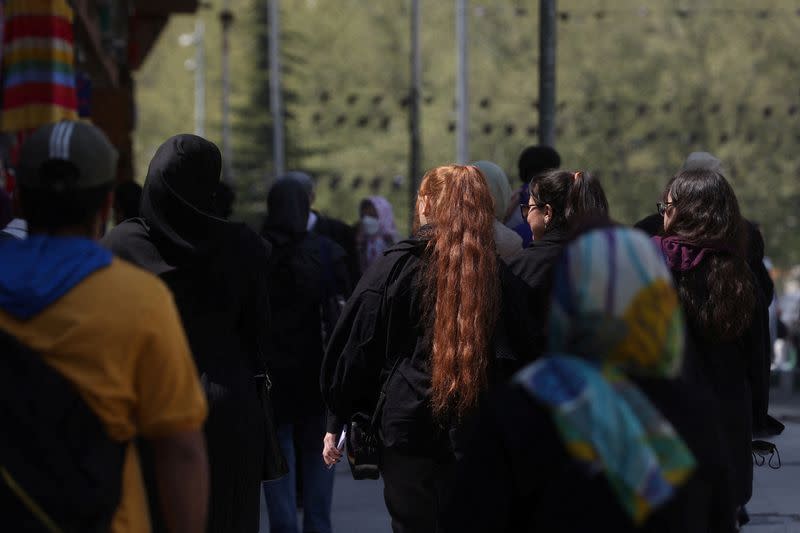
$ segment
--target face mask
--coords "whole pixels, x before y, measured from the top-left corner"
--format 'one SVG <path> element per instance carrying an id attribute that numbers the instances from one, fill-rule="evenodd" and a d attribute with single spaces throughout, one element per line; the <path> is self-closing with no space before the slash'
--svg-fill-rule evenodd
<path id="1" fill-rule="evenodd" d="M 366 215 L 361 218 L 361 226 L 362 230 L 365 234 L 369 236 L 373 236 L 377 234 L 380 228 L 378 219 L 374 217 Z"/>

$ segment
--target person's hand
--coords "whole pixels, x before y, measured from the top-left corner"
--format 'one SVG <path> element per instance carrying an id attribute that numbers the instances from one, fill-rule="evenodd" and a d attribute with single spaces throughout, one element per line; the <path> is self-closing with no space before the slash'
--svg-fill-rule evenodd
<path id="1" fill-rule="evenodd" d="M 323 454 L 322 452 L 323 459 L 326 465 L 331 466 L 338 462 L 341 459 L 342 455 L 341 451 L 337 447 L 337 436 L 333 433 L 326 433 L 323 440 Z"/>

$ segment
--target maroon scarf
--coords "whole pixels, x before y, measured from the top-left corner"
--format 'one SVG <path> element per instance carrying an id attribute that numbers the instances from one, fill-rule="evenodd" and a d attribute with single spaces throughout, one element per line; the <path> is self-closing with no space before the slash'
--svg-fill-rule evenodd
<path id="1" fill-rule="evenodd" d="M 679 237 L 673 236 L 663 237 L 655 235 L 652 239 L 662 253 L 669 268 L 674 271 L 684 272 L 693 269 L 698 266 L 707 255 L 717 253 L 733 253 L 730 249 L 709 244 L 703 245 L 697 245 L 682 241 Z"/>

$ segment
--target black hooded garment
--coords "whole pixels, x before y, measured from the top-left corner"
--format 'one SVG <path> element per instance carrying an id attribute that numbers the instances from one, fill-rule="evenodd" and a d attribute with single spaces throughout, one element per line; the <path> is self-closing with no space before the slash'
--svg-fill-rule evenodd
<path id="1" fill-rule="evenodd" d="M 149 167 L 141 204 L 141 218 L 131 219 L 114 228 L 101 242 L 115 254 L 157 275 L 169 286 L 175 299 L 209 403 L 209 416 L 205 427 L 211 474 L 211 489 L 208 532 L 252 532 L 258 529 L 260 488 L 265 454 L 280 452 L 265 449 L 266 421 L 255 375 L 265 373 L 269 312 L 267 268 L 270 246 L 245 225 L 230 223 L 214 216 L 214 194 L 220 177 L 221 157 L 216 145 L 197 136 L 185 134 L 170 138 L 158 149 Z M 166 530 L 158 516 L 155 484 L 147 478 L 155 531 Z M 143 452 L 146 478 L 152 475 L 146 448 Z"/>
<path id="2" fill-rule="evenodd" d="M 325 410 L 319 387 L 319 377 L 323 354 L 322 317 L 321 309 L 326 299 L 337 294 L 346 299 L 351 291 L 345 251 L 333 241 L 316 233 L 306 231 L 309 208 L 309 199 L 306 189 L 296 180 L 286 178 L 277 180 L 268 194 L 268 214 L 261 233 L 274 247 L 270 262 L 272 329 L 269 337 L 268 360 L 273 379 L 272 397 L 275 408 L 275 416 L 279 423 L 296 423 L 310 416 L 325 414 Z"/>

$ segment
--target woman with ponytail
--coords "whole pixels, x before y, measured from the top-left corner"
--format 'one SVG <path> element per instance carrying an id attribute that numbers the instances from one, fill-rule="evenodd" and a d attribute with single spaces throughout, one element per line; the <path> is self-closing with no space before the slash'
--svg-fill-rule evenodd
<path id="1" fill-rule="evenodd" d="M 658 207 L 663 218 L 664 235 L 652 238 L 660 248 L 675 279 L 681 305 L 687 320 L 689 344 L 685 372 L 688 380 L 709 385 L 717 400 L 720 419 L 730 449 L 732 486 L 736 505 L 743 506 L 752 494 L 752 470 L 751 447 L 753 414 L 765 416 L 768 399 L 768 366 L 764 338 L 767 333 L 758 317 L 765 312 L 766 306 L 753 273 L 746 262 L 746 228 L 734 191 L 721 173 L 710 169 L 682 170 L 668 182 Z"/>
<path id="2" fill-rule="evenodd" d="M 604 219 L 608 218 L 608 203 L 604 192 L 598 180 L 586 171 L 574 171 L 555 170 L 543 175 L 535 177 L 530 181 L 528 202 L 520 205 L 521 213 L 530 226 L 533 236 L 532 243 L 508 262 L 513 273 L 527 286 L 527 307 L 531 320 L 527 327 L 534 355 L 540 354 L 546 345 L 545 323 L 549 307 L 552 268 L 561 253 L 563 247 L 578 223 L 585 220 Z"/>
<path id="3" fill-rule="evenodd" d="M 385 498 L 395 532 L 436 532 L 439 511 L 449 492 L 450 472 L 476 409 L 490 387 L 503 382 L 525 363 L 516 355 L 527 351 L 523 341 L 512 332 L 524 331 L 522 307 L 515 299 L 522 292 L 495 253 L 493 201 L 484 176 L 477 167 L 453 165 L 434 168 L 423 177 L 417 201 L 414 236 L 387 249 L 366 272 L 344 310 L 327 349 L 321 377 L 322 391 L 331 412 L 323 456 L 330 465 L 341 457 L 335 445 L 343 424 L 355 413 L 375 413 L 382 446 L 380 469 L 385 481 Z"/>

